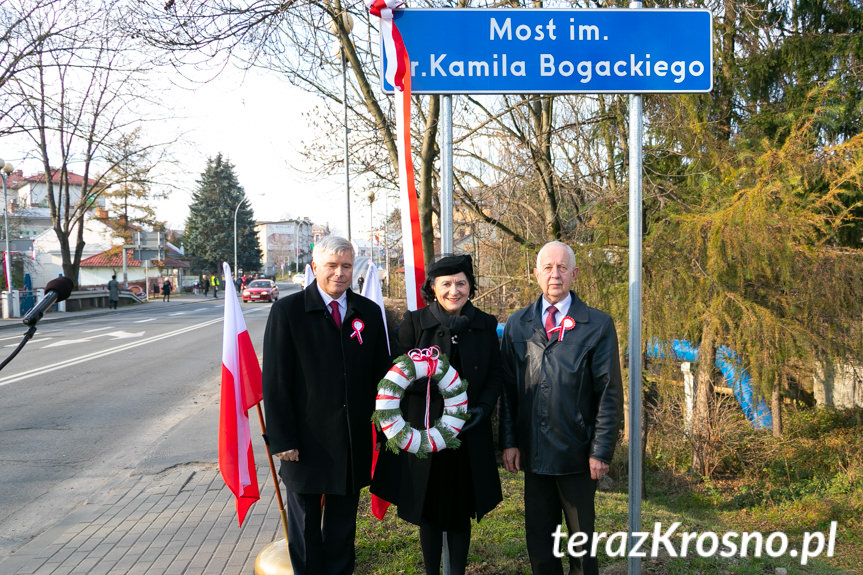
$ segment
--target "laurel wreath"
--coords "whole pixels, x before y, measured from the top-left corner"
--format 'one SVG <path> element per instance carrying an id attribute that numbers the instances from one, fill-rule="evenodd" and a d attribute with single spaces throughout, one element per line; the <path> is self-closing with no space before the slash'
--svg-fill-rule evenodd
<path id="1" fill-rule="evenodd" d="M 444 354 L 436 346 L 431 348 L 414 350 L 396 358 L 392 367 L 378 383 L 375 411 L 371 419 L 387 437 L 387 449 L 396 453 L 401 450 L 414 454 L 419 458 L 446 448 L 454 449 L 459 447 L 461 443 L 457 436 L 464 424 L 470 417 L 466 410 L 468 381 L 461 379 Z M 444 399 L 444 413 L 427 429 L 416 429 L 407 424 L 401 410 L 400 403 L 404 390 L 413 382 L 429 375 Z M 428 374 L 433 369 L 434 373 Z"/>

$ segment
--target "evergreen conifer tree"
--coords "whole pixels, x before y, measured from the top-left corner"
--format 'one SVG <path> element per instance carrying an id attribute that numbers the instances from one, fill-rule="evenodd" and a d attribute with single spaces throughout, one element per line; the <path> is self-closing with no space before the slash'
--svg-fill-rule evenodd
<path id="1" fill-rule="evenodd" d="M 221 262 L 227 262 L 234 268 L 234 214 L 237 209 L 237 264 L 239 269 L 245 271 L 258 271 L 261 267 L 262 254 L 255 228 L 254 214 L 234 171 L 234 166 L 219 153 L 216 157 L 208 159 L 206 168 L 198 181 L 186 226 L 184 245 L 188 254 L 192 257 L 192 268 L 199 272 L 221 274 Z"/>

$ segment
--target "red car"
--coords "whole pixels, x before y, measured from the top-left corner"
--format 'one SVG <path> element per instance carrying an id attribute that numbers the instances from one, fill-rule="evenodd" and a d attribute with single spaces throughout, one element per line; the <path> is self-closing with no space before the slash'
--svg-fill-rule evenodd
<path id="1" fill-rule="evenodd" d="M 274 281 L 267 279 L 252 280 L 243 290 L 242 295 L 243 302 L 258 301 L 268 301 L 273 302 L 278 300 L 279 294 L 279 290 Z"/>

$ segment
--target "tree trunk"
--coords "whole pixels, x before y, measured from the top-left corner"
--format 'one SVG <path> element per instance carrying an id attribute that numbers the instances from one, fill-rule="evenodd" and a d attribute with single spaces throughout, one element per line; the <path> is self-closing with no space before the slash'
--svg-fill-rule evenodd
<path id="1" fill-rule="evenodd" d="M 615 154 L 616 148 L 615 136 L 613 129 L 614 116 L 609 110 L 605 97 L 601 96 L 598 99 L 601 115 L 604 119 L 600 129 L 604 142 L 604 147 L 606 155 L 606 175 L 609 189 L 613 190 L 617 190 L 617 184 Z M 617 96 L 611 96 L 612 101 Z"/>
<path id="2" fill-rule="evenodd" d="M 352 38 L 347 31 L 342 16 L 342 5 L 340 1 L 335 1 L 333 11 L 329 14 L 337 28 L 339 40 L 344 48 L 345 54 L 360 91 L 363 96 L 363 101 L 371 115 L 381 136 L 390 158 L 394 172 L 398 173 L 398 157 L 396 140 L 387 118 L 386 113 L 381 107 L 376 96 L 375 89 L 369 82 Z"/>
<path id="3" fill-rule="evenodd" d="M 628 372 L 628 368 L 625 370 L 621 369 L 621 374 L 627 374 L 627 378 L 623 381 L 623 415 L 624 419 L 623 436 L 623 440 L 628 446 L 630 432 L 629 397 Z"/>
<path id="4" fill-rule="evenodd" d="M 642 398 L 641 421 L 641 439 L 640 444 L 642 465 L 640 471 L 641 477 L 640 481 L 641 489 L 641 495 L 642 499 L 646 499 L 647 495 L 644 468 L 645 468 L 644 463 L 646 457 L 648 438 L 648 432 L 650 427 L 650 423 L 648 415 L 651 412 L 646 408 L 644 398 L 649 396 L 650 394 L 648 389 L 643 389 Z"/>
<path id="5" fill-rule="evenodd" d="M 692 469 L 701 476 L 708 476 L 711 470 L 712 456 L 712 403 L 714 391 L 714 373 L 716 336 L 714 320 L 708 319 L 705 324 L 698 356 L 699 364 L 696 381 L 696 388 L 692 438 L 693 442 Z"/>
<path id="6" fill-rule="evenodd" d="M 782 408 L 782 390 L 787 376 L 783 374 L 779 380 L 775 382 L 771 396 L 772 428 L 773 437 L 781 437 L 783 433 Z"/>
<path id="7" fill-rule="evenodd" d="M 733 118 L 733 99 L 736 88 L 734 84 L 736 62 L 735 61 L 736 40 L 738 31 L 737 20 L 737 6 L 733 0 L 725 0 L 724 4 L 725 12 L 720 27 L 722 62 L 721 71 L 717 78 L 717 89 L 714 96 L 718 99 L 719 115 L 718 125 L 724 140 L 730 139 L 732 133 L 731 129 Z"/>
<path id="8" fill-rule="evenodd" d="M 543 200 L 543 212 L 545 228 L 547 238 L 560 239 L 561 227 L 558 211 L 558 197 L 552 157 L 552 123 L 554 96 L 536 96 L 531 102 L 529 108 L 531 112 L 538 145 L 533 150 L 533 161 L 539 176 L 539 183 Z"/>

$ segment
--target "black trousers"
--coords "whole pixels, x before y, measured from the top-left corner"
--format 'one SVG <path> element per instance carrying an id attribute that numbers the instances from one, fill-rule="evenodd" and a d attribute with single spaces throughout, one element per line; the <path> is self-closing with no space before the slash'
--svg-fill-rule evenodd
<path id="1" fill-rule="evenodd" d="M 591 479 L 589 472 L 564 476 L 541 475 L 525 472 L 524 488 L 526 541 L 533 575 L 563 575 L 562 559 L 554 556 L 554 533 L 561 524 L 561 516 L 565 519 L 566 529 L 562 529 L 569 536 L 579 531 L 587 534 L 586 554 L 580 558 L 569 557 L 569 575 L 598 575 L 598 565 L 595 557 L 590 557 L 590 547 L 592 542 L 595 522 L 595 501 L 596 481 Z M 567 539 L 561 542 L 559 550 L 567 554 Z"/>
<path id="2" fill-rule="evenodd" d="M 355 543 L 356 521 L 359 493 L 344 495 L 324 495 L 322 508 L 322 494 L 300 494 L 288 490 L 286 496 L 286 505 L 288 517 L 288 548 L 295 575 L 349 575 L 354 572 L 355 560 Z"/>

